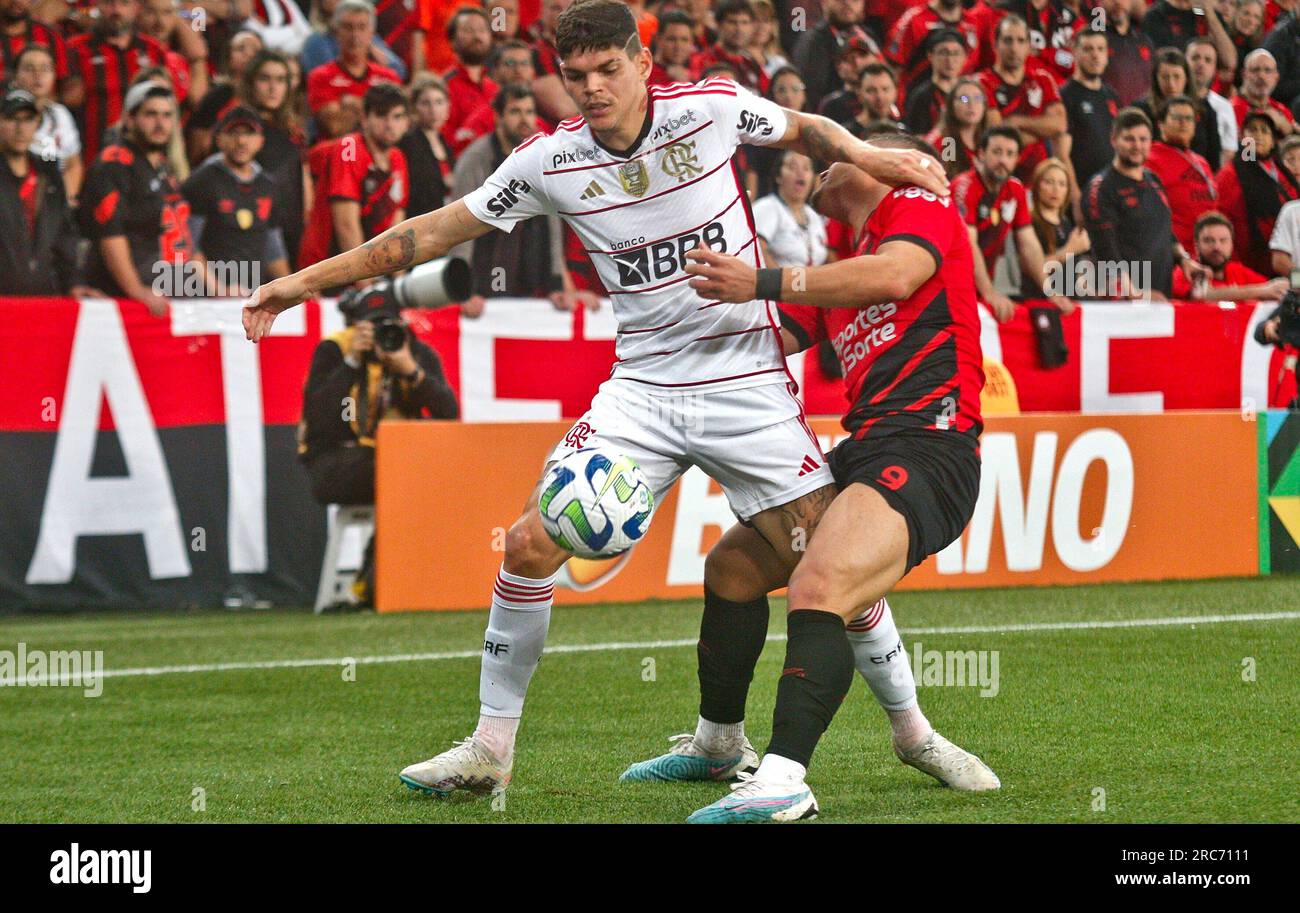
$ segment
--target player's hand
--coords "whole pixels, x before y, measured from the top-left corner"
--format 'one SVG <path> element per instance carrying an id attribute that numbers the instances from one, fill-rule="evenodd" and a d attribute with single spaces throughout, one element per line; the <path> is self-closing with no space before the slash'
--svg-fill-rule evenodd
<path id="1" fill-rule="evenodd" d="M 1015 303 L 1006 295 L 995 291 L 985 299 L 985 304 L 989 306 L 997 320 L 1002 323 L 1006 323 L 1013 317 L 1015 310 Z"/>
<path id="2" fill-rule="evenodd" d="M 354 361 L 362 361 L 368 353 L 374 351 L 374 326 L 372 322 L 367 320 L 359 320 L 353 326 L 349 348 L 348 357 Z"/>
<path id="3" fill-rule="evenodd" d="M 717 301 L 737 303 L 749 302 L 756 298 L 757 270 L 737 257 L 721 253 L 701 245 L 687 251 L 686 256 L 689 261 L 684 270 L 697 278 L 691 279 L 688 284 L 702 296 Z"/>
<path id="4" fill-rule="evenodd" d="M 242 317 L 247 339 L 256 343 L 267 335 L 276 316 L 283 311 L 300 303 L 310 295 L 302 281 L 295 274 L 274 280 L 259 287 L 244 303 Z"/>
<path id="5" fill-rule="evenodd" d="M 1280 300 L 1290 288 L 1290 284 L 1288 278 L 1278 277 L 1268 281 L 1263 287 L 1263 293 L 1259 295 L 1259 300 L 1268 300 L 1273 301 Z"/>
<path id="6" fill-rule="evenodd" d="M 914 184 L 943 198 L 949 195 L 948 180 L 940 163 L 926 154 L 910 149 L 890 149 L 878 148 L 866 142 L 855 164 L 875 179 L 892 186 Z"/>

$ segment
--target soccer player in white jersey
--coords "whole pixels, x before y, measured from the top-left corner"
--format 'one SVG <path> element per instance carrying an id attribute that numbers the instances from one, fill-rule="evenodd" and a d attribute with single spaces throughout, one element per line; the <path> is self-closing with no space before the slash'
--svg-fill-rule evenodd
<path id="1" fill-rule="evenodd" d="M 837 493 L 814 436 L 809 432 L 784 363 L 776 307 L 772 299 L 733 305 L 701 297 L 688 282 L 686 251 L 699 244 L 762 264 L 749 204 L 730 160 L 738 144 L 748 143 L 794 149 L 819 160 L 848 162 L 889 185 L 916 184 L 946 196 L 946 182 L 933 160 L 913 151 L 875 148 L 825 118 L 785 110 L 723 79 L 647 88 L 652 61 L 626 4 L 612 0 L 579 0 L 561 16 L 556 30 L 562 78 L 581 115 L 519 145 L 485 184 L 453 204 L 398 224 L 366 244 L 260 287 L 245 305 L 243 320 L 249 340 L 263 339 L 276 315 L 320 291 L 416 265 L 497 228 L 510 232 L 522 219 L 556 213 L 572 227 L 589 252 L 611 297 L 618 324 L 615 368 L 586 413 L 548 457 L 548 463 L 581 446 L 604 445 L 635 459 L 660 497 L 693 464 L 720 483 L 734 512 L 769 541 L 780 562 L 795 567 L 798 544 Z M 570 556 L 547 536 L 539 520 L 536 491 L 507 535 L 504 561 L 495 583 L 480 676 L 481 716 L 472 736 L 444 753 L 402 771 L 401 780 L 411 787 L 443 797 L 456 790 L 489 792 L 508 784 L 526 690 L 542 653 L 550 615 L 554 576 Z M 714 778 L 724 779 L 757 760 L 738 723 L 702 717 L 689 750 Z M 721 637 L 711 644 L 710 671 L 726 682 L 742 710 L 749 679 L 735 680 L 748 661 L 731 655 L 740 641 Z M 706 591 L 705 612 L 724 619 L 732 606 Z"/>

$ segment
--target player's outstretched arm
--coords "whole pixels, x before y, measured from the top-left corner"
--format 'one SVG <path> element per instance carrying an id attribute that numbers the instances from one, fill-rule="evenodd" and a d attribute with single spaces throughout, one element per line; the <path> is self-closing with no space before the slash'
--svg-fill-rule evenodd
<path id="1" fill-rule="evenodd" d="M 906 299 L 936 272 L 938 265 L 929 251 L 914 242 L 898 240 L 881 245 L 877 253 L 818 266 L 781 269 L 780 301 L 826 308 L 858 308 Z M 739 258 L 703 247 L 697 247 L 687 252 L 687 272 L 695 276 L 689 283 L 701 295 L 714 300 L 740 303 L 759 299 L 758 270 Z"/>
<path id="2" fill-rule="evenodd" d="M 880 148 L 856 138 L 840 125 L 823 116 L 783 109 L 787 117 L 787 132 L 774 146 L 799 151 L 816 160 L 828 163 L 843 162 L 853 164 L 879 181 L 892 186 L 914 184 L 941 196 L 949 196 L 948 181 L 939 162 L 916 150 Z"/>
<path id="3" fill-rule="evenodd" d="M 463 201 L 459 200 L 437 210 L 403 221 L 362 245 L 259 287 L 244 304 L 243 323 L 248 339 L 256 343 L 268 333 L 276 315 L 327 289 L 342 286 L 410 267 L 445 254 L 457 245 L 487 233 L 492 227 L 473 216 Z"/>

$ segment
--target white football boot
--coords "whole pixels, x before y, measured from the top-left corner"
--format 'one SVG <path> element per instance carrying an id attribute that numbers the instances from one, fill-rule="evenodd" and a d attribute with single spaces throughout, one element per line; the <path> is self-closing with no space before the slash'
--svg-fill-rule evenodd
<path id="1" fill-rule="evenodd" d="M 632 764 L 619 777 L 619 781 L 684 781 L 729 780 L 743 772 L 756 770 L 760 759 L 747 737 L 735 750 L 722 755 L 706 752 L 696 744 L 692 732 L 671 736 L 669 741 L 675 743 L 670 752 L 648 760 Z"/>
<path id="2" fill-rule="evenodd" d="M 739 773 L 739 782 L 732 784 L 730 794 L 710 805 L 693 812 L 686 820 L 691 824 L 713 824 L 779 822 L 791 822 L 815 818 L 820 811 L 816 800 L 808 786 L 801 780 L 764 781 L 751 774 Z"/>
<path id="3" fill-rule="evenodd" d="M 512 764 L 503 764 L 480 742 L 472 736 L 456 743 L 454 747 L 426 761 L 409 766 L 399 773 L 400 780 L 411 789 L 442 798 L 446 798 L 456 791 L 465 791 L 476 794 L 486 794 L 505 789 L 512 775 Z"/>
<path id="4" fill-rule="evenodd" d="M 975 792 L 997 790 L 1001 785 L 998 777 L 980 758 L 954 744 L 934 730 L 922 744 L 904 752 L 895 747 L 895 754 L 905 764 L 913 767 L 935 778 L 945 785 L 957 790 Z"/>

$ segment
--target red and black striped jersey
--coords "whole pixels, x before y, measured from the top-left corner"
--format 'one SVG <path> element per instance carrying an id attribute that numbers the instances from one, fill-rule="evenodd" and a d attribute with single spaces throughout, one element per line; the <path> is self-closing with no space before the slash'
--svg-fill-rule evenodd
<path id="1" fill-rule="evenodd" d="M 869 216 L 855 255 L 872 255 L 887 242 L 904 241 L 920 246 L 933 257 L 938 269 L 912 295 L 901 301 L 879 303 L 860 308 L 821 308 L 804 305 L 781 304 L 782 324 L 807 348 L 829 338 L 842 365 L 850 407 L 841 423 L 857 439 L 917 430 L 954 431 L 976 438 L 981 430 L 980 393 L 984 382 L 972 254 L 966 227 L 952 199 L 942 200 L 918 187 L 908 186 L 892 189 Z"/>
<path id="2" fill-rule="evenodd" d="M 0 77 L 7 80 L 14 75 L 16 57 L 29 44 L 39 44 L 50 48 L 54 59 L 56 79 L 62 80 L 68 76 L 69 70 L 66 42 L 62 34 L 53 26 L 39 20 L 29 18 L 24 22 L 21 32 L 0 34 Z"/>
<path id="3" fill-rule="evenodd" d="M 131 80 L 140 69 L 168 65 L 168 49 L 151 36 L 135 32 L 126 48 L 121 48 L 103 39 L 95 33 L 87 33 L 70 38 L 67 48 L 70 73 L 81 80 L 85 94 L 83 104 L 77 115 L 83 142 L 83 159 L 92 162 L 99 152 L 103 131 L 121 119 L 124 99 Z"/>
<path id="4" fill-rule="evenodd" d="M 389 149 L 386 170 L 376 163 L 361 133 L 356 132 L 317 144 L 308 154 L 308 163 L 315 185 L 315 195 L 299 252 L 299 267 L 306 266 L 328 258 L 340 252 L 335 236 L 332 206 L 333 201 L 350 201 L 360 204 L 360 219 L 363 236 L 369 240 L 395 224 L 397 213 L 408 204 L 410 181 L 405 156 L 399 147 Z"/>
<path id="5" fill-rule="evenodd" d="M 990 276 L 994 273 L 996 261 L 1004 254 L 1008 234 L 1014 230 L 1029 226 L 1032 222 L 1026 189 L 1021 181 L 1012 176 L 993 187 L 988 186 L 978 168 L 973 167 L 955 178 L 952 183 L 952 197 L 964 222 L 976 229 L 980 247 Z"/>

